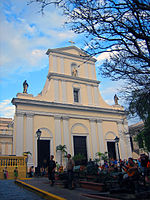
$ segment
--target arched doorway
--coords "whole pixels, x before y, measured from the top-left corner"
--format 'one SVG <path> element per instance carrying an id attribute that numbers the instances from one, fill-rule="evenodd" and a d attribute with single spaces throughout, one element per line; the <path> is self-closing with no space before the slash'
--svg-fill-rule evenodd
<path id="1" fill-rule="evenodd" d="M 53 138 L 52 134 L 49 129 L 45 128 L 39 128 L 41 132 L 40 140 L 39 138 L 38 140 L 36 133 L 35 136 L 35 164 L 36 162 L 35 166 L 38 166 L 38 164 L 40 168 L 46 168 L 48 164 L 49 158 L 50 160 L 50 155 L 54 153 L 53 150 Z"/>
<path id="2" fill-rule="evenodd" d="M 89 148 L 89 137 L 88 130 L 86 126 L 80 123 L 77 123 L 73 125 L 71 130 L 72 136 L 72 151 L 74 156 L 78 155 L 79 154 L 83 155 L 86 158 L 84 159 L 86 160 L 82 161 L 86 163 L 88 160 L 90 146 Z"/>

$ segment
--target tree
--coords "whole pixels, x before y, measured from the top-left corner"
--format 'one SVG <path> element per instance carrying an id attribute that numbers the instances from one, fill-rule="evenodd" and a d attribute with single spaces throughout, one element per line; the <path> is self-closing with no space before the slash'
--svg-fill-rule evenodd
<path id="1" fill-rule="evenodd" d="M 64 13 L 67 17 L 67 22 L 66 22 L 73 31 L 78 34 L 84 33 L 86 37 L 86 44 L 88 48 L 88 53 L 91 53 L 91 55 L 96 55 L 101 53 L 106 52 L 110 53 L 109 58 L 105 60 L 102 66 L 100 66 L 100 70 L 104 76 L 111 78 L 113 80 L 118 80 L 123 79 L 135 87 L 135 86 L 146 91 L 150 91 L 150 28 L 149 24 L 150 16 L 150 5 L 149 0 L 93 0 L 95 1 L 87 0 L 33 0 L 30 2 L 37 2 L 41 4 L 41 8 L 42 12 L 45 7 L 54 3 L 63 9 Z"/>
<path id="2" fill-rule="evenodd" d="M 67 154 L 66 147 L 66 145 L 59 145 L 57 146 L 56 147 L 56 151 L 60 151 L 60 164 L 62 167 L 62 157 L 63 153 Z"/>
<path id="3" fill-rule="evenodd" d="M 126 84 L 126 94 L 129 105 L 129 110 L 133 114 L 137 113 L 142 120 L 146 123 L 149 113 L 150 105 L 146 94 L 150 94 L 150 28 L 149 24 L 150 20 L 150 4 L 149 0 L 78 0 L 32 0 L 32 2 L 37 2 L 41 4 L 41 10 L 43 11 L 45 7 L 54 3 L 54 4 L 63 9 L 64 15 L 68 16 L 66 23 L 75 33 L 85 35 L 86 40 L 85 42 L 87 51 L 91 56 L 100 54 L 106 52 L 110 55 L 108 57 L 99 68 L 100 74 L 113 80 L 124 80 Z M 142 95 L 144 101 L 140 101 Z M 141 106 L 138 105 L 139 101 Z"/>

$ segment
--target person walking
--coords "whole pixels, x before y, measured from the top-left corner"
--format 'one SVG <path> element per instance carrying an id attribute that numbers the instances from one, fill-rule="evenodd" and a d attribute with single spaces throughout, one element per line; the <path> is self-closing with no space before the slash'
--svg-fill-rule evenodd
<path id="1" fill-rule="evenodd" d="M 69 189 L 73 189 L 72 184 L 73 186 L 73 169 L 75 164 L 73 160 L 71 158 L 71 154 L 68 154 L 67 156 L 68 160 L 66 168 L 67 168 L 68 180 L 68 187 Z"/>
<path id="2" fill-rule="evenodd" d="M 48 165 L 48 177 L 51 182 L 51 186 L 53 186 L 55 182 L 55 174 L 56 164 L 54 160 L 53 161 L 54 157 L 55 156 L 51 155 L 50 158 Z"/>

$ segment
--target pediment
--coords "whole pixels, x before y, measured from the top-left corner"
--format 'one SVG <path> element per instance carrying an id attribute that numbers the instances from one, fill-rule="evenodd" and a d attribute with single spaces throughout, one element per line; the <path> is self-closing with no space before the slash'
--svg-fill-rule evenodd
<path id="1" fill-rule="evenodd" d="M 86 59 L 89 59 L 89 55 L 83 51 L 79 48 L 75 46 L 67 46 L 69 47 L 58 48 L 52 49 L 48 49 L 46 53 L 48 56 L 51 52 L 54 53 L 63 54 L 67 55 L 71 55 L 79 57 Z M 92 59 L 95 63 L 96 59 L 92 58 L 90 58 L 91 61 Z"/>

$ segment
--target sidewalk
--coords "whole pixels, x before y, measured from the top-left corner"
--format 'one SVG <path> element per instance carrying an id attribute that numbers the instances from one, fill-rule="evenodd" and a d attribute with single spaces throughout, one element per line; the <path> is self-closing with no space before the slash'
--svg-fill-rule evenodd
<path id="1" fill-rule="evenodd" d="M 138 194 L 138 196 L 137 196 L 133 194 L 118 194 L 110 195 L 109 193 L 105 193 L 105 196 L 103 196 L 100 192 L 88 189 L 82 188 L 75 188 L 74 190 L 70 190 L 66 188 L 62 185 L 60 181 L 56 181 L 56 183 L 52 188 L 50 185 L 48 178 L 44 177 L 35 177 L 37 178 L 27 179 L 17 180 L 16 183 L 17 183 L 28 189 L 29 189 L 39 194 L 45 198 L 47 199 L 56 200 L 90 200 L 97 199 L 106 200 L 110 200 L 129 199 L 127 200 L 136 199 L 144 199 L 141 197 L 144 197 L 146 193 L 149 197 L 150 195 L 150 190 L 146 191 L 142 194 Z M 146 200 L 150 198 L 144 198 Z"/>
<path id="2" fill-rule="evenodd" d="M 53 195 L 55 195 L 57 196 L 56 199 L 68 200 L 93 200 L 93 198 L 91 198 L 83 196 L 85 194 L 90 194 L 94 193 L 95 194 L 99 192 L 97 192 L 92 190 L 81 188 L 76 188 L 72 190 L 70 190 L 66 188 L 62 187 L 64 186 L 60 184 L 56 181 L 56 183 L 52 188 L 50 185 L 48 178 L 42 177 L 37 177 L 35 178 L 29 179 L 17 180 L 16 183 L 18 183 L 22 185 L 24 187 L 28 186 L 28 189 L 30 189 L 29 187 L 31 186 L 36 187 L 34 188 L 32 189 L 36 191 L 36 189 L 35 188 L 37 188 L 37 192 L 39 189 L 40 193 L 44 192 L 52 194 L 52 199 L 55 199 L 55 197 Z M 25 183 L 25 185 L 22 184 Z M 41 196 L 46 196 L 44 195 L 43 195 Z"/>

